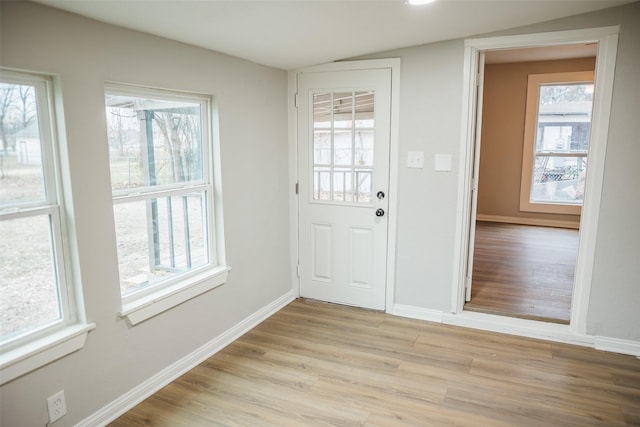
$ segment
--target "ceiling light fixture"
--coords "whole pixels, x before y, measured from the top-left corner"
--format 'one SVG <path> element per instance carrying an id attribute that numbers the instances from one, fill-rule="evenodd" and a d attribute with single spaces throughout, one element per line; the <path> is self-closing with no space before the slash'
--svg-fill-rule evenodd
<path id="1" fill-rule="evenodd" d="M 434 2 L 437 0 L 407 0 L 407 3 L 410 5 L 422 5 Z"/>

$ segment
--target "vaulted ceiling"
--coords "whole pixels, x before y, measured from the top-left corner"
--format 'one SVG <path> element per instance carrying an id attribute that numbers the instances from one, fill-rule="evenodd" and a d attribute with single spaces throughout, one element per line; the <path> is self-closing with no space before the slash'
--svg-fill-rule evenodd
<path id="1" fill-rule="evenodd" d="M 398 48 L 469 36 L 521 26 L 615 6 L 632 2 L 628 0 L 441 0 L 422 6 L 410 6 L 402 0 L 124 0 L 36 0 L 41 3 L 108 23 L 180 41 L 282 69 L 291 69 Z"/>

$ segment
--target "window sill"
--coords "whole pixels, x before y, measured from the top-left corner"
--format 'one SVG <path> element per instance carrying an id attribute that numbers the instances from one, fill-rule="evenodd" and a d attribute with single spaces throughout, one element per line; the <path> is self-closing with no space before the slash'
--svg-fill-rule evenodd
<path id="1" fill-rule="evenodd" d="M 525 200 L 520 202 L 520 211 L 529 212 L 558 214 L 575 215 L 581 215 L 582 205 L 571 204 L 536 202 L 532 202 Z"/>
<path id="2" fill-rule="evenodd" d="M 19 347 L 6 353 L 0 355 L 0 385 L 3 385 L 23 375 L 74 352 L 80 349 L 84 346 L 88 333 L 95 328 L 95 324 L 86 324 L 82 323 L 72 325 L 52 334 Z"/>
<path id="3" fill-rule="evenodd" d="M 186 282 L 182 282 L 168 287 L 130 302 L 123 304 L 120 316 L 125 318 L 134 326 L 203 293 L 215 288 L 225 283 L 231 268 L 227 266 L 215 268 L 190 278 Z"/>

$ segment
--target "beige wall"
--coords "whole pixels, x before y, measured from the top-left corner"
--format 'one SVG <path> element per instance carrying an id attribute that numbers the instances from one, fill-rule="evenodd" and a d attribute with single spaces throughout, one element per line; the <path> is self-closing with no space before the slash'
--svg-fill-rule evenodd
<path id="1" fill-rule="evenodd" d="M 536 74 L 595 70 L 595 58 L 582 58 L 578 59 L 495 64 L 485 65 L 484 91 L 478 197 L 478 215 L 484 215 L 513 218 L 514 222 L 525 219 L 570 222 L 578 224 L 580 219 L 579 215 L 546 214 L 520 211 L 519 207 L 526 97 L 528 74 Z"/>

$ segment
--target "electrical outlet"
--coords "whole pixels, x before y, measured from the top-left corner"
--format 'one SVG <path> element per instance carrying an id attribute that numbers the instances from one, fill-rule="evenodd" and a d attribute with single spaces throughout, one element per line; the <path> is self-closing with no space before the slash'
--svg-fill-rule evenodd
<path id="1" fill-rule="evenodd" d="M 62 390 L 47 398 L 47 405 L 49 416 L 49 421 L 54 422 L 64 416 L 67 412 L 64 390 Z"/>

